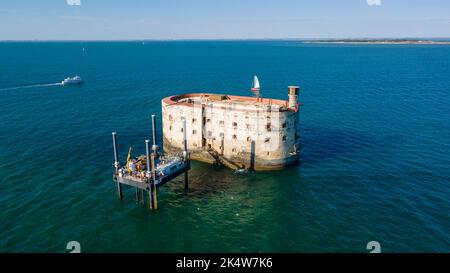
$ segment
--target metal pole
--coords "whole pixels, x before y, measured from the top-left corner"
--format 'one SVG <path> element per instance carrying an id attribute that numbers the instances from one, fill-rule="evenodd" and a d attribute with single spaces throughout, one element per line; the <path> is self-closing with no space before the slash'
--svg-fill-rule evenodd
<path id="1" fill-rule="evenodd" d="M 118 160 L 117 143 L 116 136 L 116 132 L 112 132 L 113 144 L 114 154 L 114 158 L 115 176 L 119 175 L 118 174 L 118 170 L 119 164 Z M 118 194 L 118 198 L 121 199 L 123 197 L 121 184 L 116 177 L 117 190 Z"/>
<path id="2" fill-rule="evenodd" d="M 155 114 L 152 114 L 151 119 L 152 117 L 152 139 L 153 141 L 151 158 L 152 170 L 152 181 L 150 185 L 150 190 L 151 200 L 150 205 L 152 209 L 157 209 L 157 202 L 156 181 L 156 171 L 155 160 L 155 156 L 158 156 L 157 151 L 158 153 L 158 149 L 156 137 L 156 118 Z"/>
<path id="3" fill-rule="evenodd" d="M 153 114 L 151 115 L 152 123 L 152 139 L 153 143 L 152 148 L 153 153 L 157 153 L 158 147 L 156 143 L 157 143 L 156 136 L 156 121 L 155 114 Z"/>
<path id="4" fill-rule="evenodd" d="M 118 164 L 119 166 L 118 159 L 117 147 L 116 136 L 116 132 L 112 132 L 113 145 L 114 155 L 114 165 L 116 173 L 117 175 L 118 169 Z"/>
<path id="5" fill-rule="evenodd" d="M 150 171 L 151 167 L 150 162 L 150 154 L 149 150 L 150 152 L 149 145 L 149 140 L 145 140 L 146 148 L 146 159 L 147 169 L 146 174 L 147 172 L 147 182 L 151 181 L 150 180 Z"/>
<path id="6" fill-rule="evenodd" d="M 156 182 L 156 176 L 155 157 L 155 153 L 152 153 L 151 157 L 152 171 L 152 181 L 150 186 L 151 186 L 152 208 L 153 209 L 157 210 L 157 201 Z"/>
<path id="7" fill-rule="evenodd" d="M 152 199 L 153 193 L 153 189 L 152 184 L 150 184 L 148 194 L 149 192 L 149 209 L 153 210 L 153 199 L 152 201 L 153 197 Z"/>
<path id="8" fill-rule="evenodd" d="M 182 118 L 183 124 L 183 139 L 184 151 L 183 155 L 184 159 L 187 159 L 187 136 L 186 123 L 186 119 L 184 118 Z"/>
<path id="9" fill-rule="evenodd" d="M 186 165 L 188 158 L 188 154 L 187 149 L 188 151 L 187 144 L 187 137 L 186 122 L 186 118 L 184 118 L 182 119 L 183 123 L 183 142 L 184 146 L 183 157 Z M 186 170 L 184 173 L 184 177 L 185 189 L 188 189 L 188 173 Z"/>
<path id="10" fill-rule="evenodd" d="M 150 186 L 149 191 L 149 208 L 152 209 L 153 209 L 152 198 L 152 189 L 151 174 L 150 169 L 151 171 L 150 158 L 150 153 L 149 142 L 151 142 L 147 139 L 146 141 L 145 139 L 146 149 L 146 157 L 147 169 L 146 174 L 147 178 L 147 182 L 149 185 Z"/>

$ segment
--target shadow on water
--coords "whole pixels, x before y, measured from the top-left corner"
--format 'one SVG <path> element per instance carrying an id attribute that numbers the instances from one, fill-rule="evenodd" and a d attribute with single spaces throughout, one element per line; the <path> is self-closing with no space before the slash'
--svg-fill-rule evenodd
<path id="1" fill-rule="evenodd" d="M 195 161 L 192 161 L 192 167 L 189 173 L 189 190 L 186 194 L 192 197 L 199 197 L 209 195 L 221 194 L 228 191 L 238 190 L 242 183 L 250 181 L 254 179 L 254 173 L 250 173 L 243 175 L 236 174 L 234 171 L 223 166 L 212 165 Z M 174 184 L 171 185 L 172 190 L 179 194 L 184 193 L 184 189 L 181 175 Z"/>
<path id="2" fill-rule="evenodd" d="M 353 153 L 362 149 L 375 146 L 380 143 L 380 139 L 373 138 L 373 137 L 358 131 L 330 129 L 304 125 L 301 130 L 301 143 L 300 160 L 301 164 L 310 164 L 317 163 L 322 161 L 340 156 L 344 154 Z"/>

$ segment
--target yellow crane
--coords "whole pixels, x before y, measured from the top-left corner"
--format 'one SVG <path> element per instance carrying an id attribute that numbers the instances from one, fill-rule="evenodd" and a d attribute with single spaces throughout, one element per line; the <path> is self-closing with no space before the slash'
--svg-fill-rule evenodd
<path id="1" fill-rule="evenodd" d="M 133 148 L 134 147 L 130 146 L 127 157 L 127 160 L 126 165 L 127 171 L 129 175 L 131 174 L 131 170 L 129 166 L 129 164 L 131 160 L 131 155 Z"/>

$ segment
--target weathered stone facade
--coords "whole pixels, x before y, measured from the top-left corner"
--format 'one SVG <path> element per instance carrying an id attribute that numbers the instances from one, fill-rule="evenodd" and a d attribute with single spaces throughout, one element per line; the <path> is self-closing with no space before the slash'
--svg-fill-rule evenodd
<path id="1" fill-rule="evenodd" d="M 183 150 L 183 134 L 186 133 L 188 147 L 190 158 L 209 163 L 219 162 L 231 168 L 244 168 L 258 170 L 270 170 L 279 169 L 298 163 L 299 145 L 299 105 L 297 101 L 298 87 L 289 87 L 289 95 L 295 94 L 295 104 L 292 100 L 288 101 L 262 98 L 200 93 L 178 95 L 162 99 L 163 140 L 165 153 L 174 153 Z M 183 131 L 183 119 L 186 119 L 186 132 Z"/>

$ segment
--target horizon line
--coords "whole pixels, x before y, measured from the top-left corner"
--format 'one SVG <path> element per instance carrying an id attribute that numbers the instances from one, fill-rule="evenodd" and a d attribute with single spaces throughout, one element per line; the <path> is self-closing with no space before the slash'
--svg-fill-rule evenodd
<path id="1" fill-rule="evenodd" d="M 137 41 L 141 42 L 150 41 L 303 41 L 326 40 L 371 40 L 375 41 L 380 40 L 421 40 L 425 39 L 429 40 L 446 39 L 450 40 L 450 36 L 448 37 L 348 37 L 338 38 L 334 37 L 324 38 L 168 38 L 164 39 L 160 38 L 144 38 L 140 39 L 136 38 L 130 39 L 8 39 L 0 40 L 0 42 L 132 42 Z"/>

